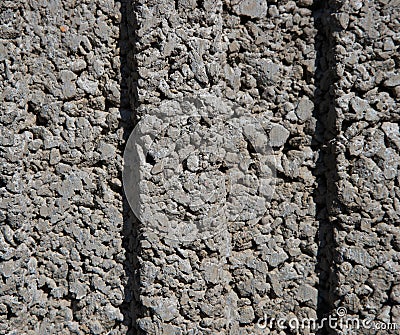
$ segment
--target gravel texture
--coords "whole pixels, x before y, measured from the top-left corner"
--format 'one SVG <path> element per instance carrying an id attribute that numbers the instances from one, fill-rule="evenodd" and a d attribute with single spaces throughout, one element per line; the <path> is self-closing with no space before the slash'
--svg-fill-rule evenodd
<path id="1" fill-rule="evenodd" d="M 118 27 L 121 20 L 120 4 L 113 1 L 2 1 L 0 5 L 0 74 L 1 126 L 0 145 L 0 219 L 1 223 L 0 246 L 0 334 L 122 334 L 127 332 L 127 300 L 126 296 L 128 276 L 124 262 L 122 197 L 121 178 L 123 141 L 121 88 L 120 32 Z"/>
<path id="2" fill-rule="evenodd" d="M 337 315 L 339 308 L 351 317 L 400 324 L 400 171 L 400 61 L 399 57 L 400 5 L 399 0 L 240 0 L 135 0 L 6 1 L 0 4 L 0 334 L 277 334 L 314 334 L 311 329 L 283 330 L 274 322 L 266 330 L 260 326 L 265 319 L 320 318 Z M 355 334 L 397 334 L 398 330 L 360 329 Z M 323 328 L 319 334 L 353 334 L 341 324 L 337 329 Z"/>
<path id="3" fill-rule="evenodd" d="M 400 324 L 400 308 L 397 293 L 400 278 L 399 257 L 400 188 L 399 157 L 400 146 L 399 139 L 400 104 L 399 39 L 400 2 L 396 1 L 350 1 L 341 3 L 336 15 L 338 30 L 333 34 L 337 62 L 335 69 L 337 80 L 335 87 L 335 101 L 336 123 L 338 135 L 335 147 L 337 160 L 337 204 L 333 206 L 335 217 L 335 231 L 337 286 L 336 290 L 337 298 L 336 304 L 347 308 L 349 315 L 357 316 L 361 319 L 369 318 L 380 322 Z M 364 334 L 397 334 L 398 330 L 378 330 L 372 329 L 363 331 Z"/>
<path id="4" fill-rule="evenodd" d="M 140 103 L 138 118 L 159 113 L 165 99 L 177 100 L 183 96 L 187 98 L 204 95 L 231 102 L 262 123 L 268 135 L 276 166 L 275 194 L 266 205 L 265 214 L 256 220 L 237 219 L 228 222 L 227 229 L 211 238 L 190 243 L 177 243 L 143 225 L 142 248 L 139 256 L 141 267 L 140 274 L 141 300 L 145 309 L 137 324 L 144 333 L 187 334 L 191 333 L 214 334 L 253 334 L 261 331 L 256 324 L 265 314 L 275 318 L 294 314 L 305 317 L 316 318 L 318 299 L 318 275 L 315 270 L 317 265 L 318 243 L 317 234 L 320 222 L 317 218 L 317 201 L 325 196 L 313 194 L 318 185 L 316 172 L 324 137 L 323 129 L 317 129 L 320 122 L 314 115 L 315 67 L 317 52 L 315 48 L 316 28 L 310 2 L 282 2 L 247 1 L 239 2 L 204 1 L 200 6 L 192 1 L 163 2 L 139 1 L 135 10 L 138 17 L 137 65 L 139 74 L 138 93 Z M 160 177 L 150 177 L 146 190 L 159 189 Z M 173 207 L 179 209 L 183 192 L 171 197 Z M 163 160 L 159 157 L 150 162 L 158 174 Z M 218 116 L 219 110 L 214 108 L 213 117 Z M 247 155 L 245 147 L 240 154 Z"/>

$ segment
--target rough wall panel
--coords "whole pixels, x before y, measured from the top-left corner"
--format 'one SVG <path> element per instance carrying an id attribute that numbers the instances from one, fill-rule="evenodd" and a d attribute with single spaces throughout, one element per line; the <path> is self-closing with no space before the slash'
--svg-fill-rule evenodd
<path id="1" fill-rule="evenodd" d="M 336 143 L 337 159 L 337 188 L 338 192 L 337 223 L 335 238 L 337 249 L 337 266 L 338 276 L 337 291 L 338 299 L 336 304 L 346 308 L 350 316 L 358 316 L 360 320 L 369 318 L 378 322 L 399 323 L 399 301 L 398 297 L 399 285 L 399 252 L 398 247 L 399 225 L 399 114 L 400 109 L 399 98 L 399 40 L 400 34 L 399 15 L 400 7 L 398 1 L 343 1 L 337 13 L 337 19 L 340 30 L 335 34 L 336 74 L 339 79 L 335 88 L 335 103 L 339 135 Z M 364 334 L 385 334 L 398 333 L 398 329 L 364 329 Z M 344 329 L 345 333 L 351 331 Z"/>
<path id="2" fill-rule="evenodd" d="M 226 96 L 235 100 L 258 118 L 264 118 L 266 131 L 276 158 L 277 177 L 274 194 L 262 219 L 253 225 L 247 222 L 232 222 L 229 229 L 232 235 L 232 255 L 228 258 L 229 270 L 232 276 L 231 288 L 237 296 L 238 323 L 236 330 L 238 334 L 251 334 L 257 331 L 256 321 L 261 319 L 288 318 L 292 316 L 316 318 L 318 291 L 318 278 L 316 273 L 318 245 L 317 234 L 319 223 L 316 217 L 316 199 L 314 192 L 317 186 L 315 172 L 319 154 L 312 147 L 323 141 L 323 132 L 316 135 L 317 121 L 314 114 L 315 68 L 316 59 L 315 40 L 316 32 L 311 2 L 296 2 L 291 1 L 269 2 L 265 12 L 257 10 L 249 14 L 243 4 L 227 6 L 224 15 L 224 32 L 229 44 L 224 67 L 238 74 L 239 79 L 236 85 L 226 77 Z M 279 327 L 272 323 L 269 330 L 279 332 Z"/>
<path id="3" fill-rule="evenodd" d="M 123 136 L 120 126 L 120 58 L 118 46 L 120 13 L 119 4 L 113 1 L 2 1 L 0 5 L 0 98 L 1 102 L 0 171 L 0 217 L 2 233 L 0 239 L 0 334 L 124 334 L 128 328 L 123 324 L 124 316 L 120 308 L 124 301 L 124 291 L 127 280 L 123 264 L 125 258 L 122 243 L 121 147 Z"/>
<path id="4" fill-rule="evenodd" d="M 307 318 L 315 321 L 344 312 L 344 317 L 400 324 L 399 247 L 400 178 L 399 0 L 282 0 L 177 0 L 173 1 L 141 0 L 69 0 L 34 1 L 1 1 L 0 7 L 0 334 L 315 334 L 311 327 L 287 329 L 289 320 Z M 133 165 L 133 178 L 122 188 L 123 153 L 130 134 L 147 148 L 141 155 L 143 165 Z M 335 330 L 325 324 L 319 334 L 397 334 L 399 329 L 347 329 L 342 323 Z M 139 201 L 139 211 L 131 202 L 132 192 Z"/>
<path id="5" fill-rule="evenodd" d="M 324 175 L 319 150 L 324 142 L 324 127 L 314 114 L 315 68 L 316 61 L 314 16 L 310 1 L 260 2 L 223 3 L 218 1 L 164 3 L 143 1 L 137 4 L 138 26 L 137 47 L 139 121 L 145 116 L 158 113 L 163 101 L 197 96 L 203 94 L 230 101 L 263 124 L 277 165 L 275 192 L 266 209 L 266 214 L 255 221 L 234 220 L 229 222 L 226 230 L 212 238 L 196 241 L 191 244 L 177 243 L 149 230 L 145 223 L 142 227 L 142 250 L 140 255 L 141 297 L 146 310 L 138 323 L 140 329 L 147 333 L 251 334 L 263 331 L 256 325 L 259 319 L 294 315 L 317 318 L 318 277 L 315 271 L 317 264 L 319 221 L 317 217 L 316 201 L 324 202 L 324 194 L 316 195 L 318 173 Z M 159 184 L 159 178 L 149 177 L 152 186 Z M 154 159 L 154 168 L 160 165 L 161 160 Z M 275 324 L 272 330 L 278 331 Z M 322 216 L 326 210 L 321 208 Z"/>

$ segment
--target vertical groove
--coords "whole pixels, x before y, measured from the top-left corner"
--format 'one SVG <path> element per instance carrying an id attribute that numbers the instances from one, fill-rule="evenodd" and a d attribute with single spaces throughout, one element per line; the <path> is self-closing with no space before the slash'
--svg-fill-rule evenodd
<path id="1" fill-rule="evenodd" d="M 337 8 L 335 1 L 315 1 L 314 14 L 315 24 L 318 31 L 315 44 L 317 52 L 315 78 L 316 87 L 315 96 L 315 116 L 318 121 L 314 150 L 320 154 L 318 165 L 315 170 L 318 180 L 318 185 L 315 191 L 315 198 L 319 199 L 317 209 L 317 218 L 319 222 L 319 242 L 317 271 L 319 278 L 317 315 L 320 324 L 324 325 L 318 334 L 335 334 L 335 330 L 330 328 L 324 320 L 335 313 L 336 293 L 338 283 L 335 262 L 335 252 L 336 248 L 334 235 L 336 222 L 334 209 L 336 203 L 337 191 L 336 187 L 337 171 L 335 148 L 334 144 L 338 134 L 337 127 L 337 117 L 335 107 L 334 87 L 337 80 L 335 73 L 336 62 L 335 55 L 335 45 L 333 33 L 335 29 L 335 24 L 332 16 Z"/>
<path id="2" fill-rule="evenodd" d="M 120 0 L 120 33 L 118 46 L 119 50 L 121 81 L 120 79 L 120 92 L 121 96 L 120 113 L 121 121 L 120 126 L 123 130 L 123 141 L 122 145 L 124 150 L 126 142 L 136 123 L 136 109 L 138 104 L 137 83 L 138 77 L 136 59 L 136 33 L 135 0 Z M 139 221 L 132 212 L 127 201 L 125 194 L 123 194 L 123 217 L 122 244 L 125 250 L 124 270 L 126 279 L 124 294 L 124 301 L 120 308 L 121 312 L 124 316 L 124 325 L 128 328 L 126 335 L 135 335 L 140 333 L 137 327 L 137 319 L 144 313 L 143 306 L 140 301 L 140 286 L 139 263 L 138 258 L 140 254 L 139 237 Z"/>

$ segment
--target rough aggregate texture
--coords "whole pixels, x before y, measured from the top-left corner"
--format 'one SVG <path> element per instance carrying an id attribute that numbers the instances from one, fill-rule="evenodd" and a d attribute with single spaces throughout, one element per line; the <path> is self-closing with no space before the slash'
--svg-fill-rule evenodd
<path id="1" fill-rule="evenodd" d="M 400 75 L 399 71 L 400 3 L 396 0 L 282 0 L 183 0 L 169 1 L 151 0 L 41 1 L 1 1 L 0 12 L 0 334 L 314 334 L 311 329 L 281 330 L 275 323 L 268 329 L 259 329 L 258 322 L 264 318 L 323 318 L 343 306 L 349 316 L 400 325 L 399 237 L 400 207 Z M 138 192 L 179 223 L 183 220 L 224 215 L 217 206 L 226 195 L 222 181 L 229 175 L 229 168 L 236 164 L 247 174 L 239 186 L 249 194 L 243 201 L 258 219 L 241 214 L 228 220 L 220 233 L 207 236 L 207 225 L 201 233 L 203 238 L 170 239 L 177 232 L 163 225 L 163 217 L 150 213 L 138 219 L 129 207 L 122 188 L 123 152 L 129 134 L 137 123 L 156 129 L 161 128 L 169 112 L 179 112 L 175 102 L 190 101 L 180 113 L 203 107 L 211 118 L 179 118 L 155 141 L 143 164 L 143 177 Z M 264 128 L 271 155 L 275 167 L 274 191 L 263 208 L 257 200 L 264 191 L 256 182 L 260 174 L 253 148 L 245 138 L 224 132 L 217 121 L 226 112 L 219 100 L 256 120 Z M 356 334 L 397 334 L 398 330 L 361 329 Z M 320 334 L 352 334 L 351 329 L 323 329 Z M 169 162 L 164 148 L 177 150 Z"/>
<path id="2" fill-rule="evenodd" d="M 256 118 L 265 120 L 277 166 L 276 189 L 263 217 L 258 222 L 237 220 L 229 223 L 226 231 L 210 239 L 189 244 L 175 243 L 157 234 L 144 231 L 142 239 L 143 247 L 139 256 L 141 264 L 141 298 L 146 309 L 138 321 L 138 326 L 146 333 L 188 333 L 192 331 L 207 334 L 252 334 L 260 331 L 255 323 L 266 314 L 273 317 L 295 314 L 316 319 L 318 296 L 318 277 L 314 269 L 317 264 L 318 243 L 316 239 L 319 223 L 316 217 L 316 199 L 313 194 L 317 181 L 313 174 L 320 153 L 314 141 L 324 142 L 323 134 L 315 138 L 317 119 L 313 116 L 315 87 L 313 74 L 316 55 L 314 44 L 317 33 L 310 4 L 297 4 L 293 1 L 273 3 L 243 1 L 238 4 L 215 1 L 204 1 L 201 6 L 189 1 L 179 1 L 175 4 L 141 1 L 135 10 L 138 16 L 137 64 L 139 69 L 138 94 L 140 104 L 138 116 L 156 113 L 163 100 L 205 93 L 234 102 Z M 156 158 L 153 170 L 159 166 Z M 159 183 L 159 179 L 153 179 L 153 183 Z"/>
<path id="3" fill-rule="evenodd" d="M 123 227 L 121 181 L 123 130 L 120 125 L 121 117 L 119 34 L 118 26 L 121 19 L 119 2 L 104 1 L 2 1 L 0 5 L 0 70 L 1 130 L 0 143 L 0 219 L 1 223 L 0 246 L 0 334 L 123 334 L 128 328 L 124 323 L 123 307 L 128 277 L 124 268 Z"/>
<path id="4" fill-rule="evenodd" d="M 335 99 L 336 125 L 338 133 L 336 148 L 337 160 L 337 204 L 333 206 L 335 217 L 335 232 L 337 280 L 337 304 L 346 307 L 349 314 L 363 319 L 367 318 L 387 323 L 399 323 L 399 303 L 396 295 L 399 279 L 399 251 L 397 243 L 399 236 L 399 142 L 400 101 L 399 88 L 399 14 L 400 4 L 395 1 L 350 1 L 342 3 L 338 9 L 337 18 L 339 29 L 333 34 L 337 61 L 335 72 L 338 79 L 335 86 Z M 364 330 L 364 334 L 396 334 L 398 330 L 372 330 Z"/>

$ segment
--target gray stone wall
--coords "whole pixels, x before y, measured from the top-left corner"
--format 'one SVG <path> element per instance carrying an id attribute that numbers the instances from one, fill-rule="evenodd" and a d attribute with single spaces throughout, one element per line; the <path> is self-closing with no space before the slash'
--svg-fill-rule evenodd
<path id="1" fill-rule="evenodd" d="M 0 5 L 0 94 L 1 98 L 0 201 L 1 232 L 0 237 L 0 334 L 123 334 L 128 329 L 123 307 L 128 277 L 124 264 L 122 200 L 121 180 L 123 132 L 121 125 L 121 112 L 120 37 L 121 5 L 113 1 L 2 1 Z"/>
<path id="2" fill-rule="evenodd" d="M 187 244 L 172 243 L 158 234 L 144 234 L 142 240 L 144 246 L 140 255 L 141 265 L 141 294 L 146 311 L 137 324 L 147 333 L 189 333 L 193 331 L 208 334 L 252 334 L 258 331 L 255 322 L 266 314 L 274 318 L 292 313 L 316 318 L 318 291 L 318 277 L 315 271 L 317 261 L 318 243 L 316 239 L 319 223 L 316 217 L 316 198 L 313 194 L 317 182 L 313 172 L 316 168 L 319 153 L 318 142 L 323 142 L 323 131 L 316 137 L 317 119 L 313 117 L 315 84 L 314 71 L 316 59 L 315 41 L 316 31 L 311 3 L 271 3 L 261 2 L 224 3 L 220 1 L 204 1 L 200 7 L 195 1 L 161 2 L 142 1 L 138 5 L 138 73 L 139 116 L 153 113 L 164 99 L 175 99 L 206 94 L 233 102 L 262 123 L 268 133 L 276 164 L 275 193 L 268 203 L 264 216 L 257 221 L 236 220 L 228 223 L 227 230 L 209 239 Z"/>
<path id="3" fill-rule="evenodd" d="M 396 0 L 291 1 L 237 0 L 37 1 L 3 1 L 0 5 L 0 230 L 0 334 L 313 334 L 316 330 L 283 328 L 271 320 L 295 318 L 317 320 L 338 315 L 400 326 L 399 249 L 400 178 L 399 73 L 400 3 Z M 123 151 L 139 138 L 147 146 L 152 129 L 157 131 L 136 172 L 140 179 L 123 184 L 124 157 L 126 180 L 130 156 Z M 177 220 L 179 228 L 200 217 L 207 225 L 185 233 L 185 238 L 171 238 L 171 229 L 158 224 L 159 216 L 167 214 L 167 224 Z M 396 334 L 398 330 L 358 328 L 352 330 L 341 324 L 334 329 L 326 325 L 318 333 L 324 334 Z M 238 122 L 244 117 L 263 131 L 237 134 L 227 126 L 232 110 Z M 224 187 L 219 181 L 231 182 L 236 163 L 244 177 L 234 184 L 247 195 L 235 199 L 232 185 Z M 240 213 L 231 217 L 218 207 L 222 198 Z M 259 179 L 268 164 L 272 167 L 267 188 Z M 258 160 L 264 143 L 268 145 L 267 162 Z M 193 206 L 196 186 L 200 191 L 201 206 Z M 132 205 L 132 195 L 141 201 L 139 210 Z M 233 147 L 232 155 L 216 155 Z M 216 230 L 213 219 L 223 222 Z"/>
<path id="4" fill-rule="evenodd" d="M 399 300 L 398 296 L 399 270 L 399 250 L 397 242 L 399 237 L 399 148 L 400 85 L 399 60 L 399 15 L 400 3 L 395 1 L 367 1 L 363 3 L 355 1 L 342 3 L 338 11 L 339 30 L 333 34 L 337 60 L 335 72 L 338 79 L 335 86 L 335 108 L 338 134 L 336 146 L 338 203 L 334 205 L 337 282 L 337 304 L 346 307 L 349 314 L 363 318 L 371 318 L 387 323 L 399 323 Z M 378 330 L 364 330 L 364 334 L 395 334 L 399 330 Z"/>

